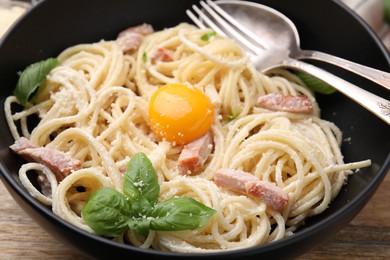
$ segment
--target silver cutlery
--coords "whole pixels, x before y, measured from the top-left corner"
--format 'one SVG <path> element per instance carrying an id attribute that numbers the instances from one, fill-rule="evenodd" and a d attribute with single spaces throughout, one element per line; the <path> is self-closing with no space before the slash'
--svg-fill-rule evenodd
<path id="1" fill-rule="evenodd" d="M 390 125 L 390 102 L 383 98 L 365 90 L 355 85 L 320 68 L 304 62 L 298 59 L 305 58 L 309 58 L 321 60 L 325 59 L 332 64 L 341 65 L 337 62 L 343 62 L 343 68 L 353 71 L 389 89 L 390 79 L 389 73 L 384 72 L 348 61 L 343 59 L 319 52 L 313 51 L 302 51 L 299 47 L 299 38 L 297 30 L 292 22 L 282 14 L 272 8 L 256 3 L 244 1 L 214 1 L 207 0 L 200 2 L 202 9 L 193 4 L 193 11 L 187 9 L 187 14 L 196 25 L 201 28 L 209 28 L 221 35 L 226 36 L 234 40 L 248 53 L 256 68 L 265 73 L 270 71 L 275 68 L 280 67 L 290 68 L 302 71 L 330 85 L 362 106 Z M 238 20 L 218 5 L 231 7 L 236 12 L 234 16 L 241 15 Z M 238 21 L 241 20 L 247 20 L 251 18 L 254 26 L 250 29 Z M 371 76 L 378 71 L 383 76 Z M 258 36 L 259 32 L 265 36 L 260 39 Z M 252 19 L 255 13 L 257 19 Z M 366 72 L 366 76 L 361 74 Z M 252 30 L 257 30 L 256 33 Z"/>

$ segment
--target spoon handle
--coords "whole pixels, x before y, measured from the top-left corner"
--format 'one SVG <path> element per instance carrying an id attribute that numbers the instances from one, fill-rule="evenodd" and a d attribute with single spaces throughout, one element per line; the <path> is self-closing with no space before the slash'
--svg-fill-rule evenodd
<path id="1" fill-rule="evenodd" d="M 332 55 L 318 51 L 302 50 L 296 58 L 301 59 L 308 59 L 321 61 L 329 63 L 340 67 L 356 74 L 374 82 L 390 90 L 390 73 L 386 72 L 366 66 Z"/>
<path id="2" fill-rule="evenodd" d="M 267 69 L 267 71 L 277 67 L 284 67 L 296 69 L 304 72 L 309 74 L 318 79 L 323 81 L 332 86 L 340 92 L 347 96 L 368 110 L 388 124 L 390 125 L 390 101 L 378 96 L 359 87 L 318 67 L 312 65 L 299 60 L 289 58 L 285 60 L 280 64 L 274 66 L 274 67 Z"/>

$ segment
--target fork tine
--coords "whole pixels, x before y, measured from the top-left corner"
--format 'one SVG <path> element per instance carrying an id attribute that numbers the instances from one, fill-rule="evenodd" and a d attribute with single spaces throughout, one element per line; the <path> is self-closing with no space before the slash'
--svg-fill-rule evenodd
<path id="1" fill-rule="evenodd" d="M 199 28 L 204 29 L 206 26 L 212 29 L 216 32 L 221 35 L 226 36 L 226 34 L 219 28 L 221 27 L 216 24 L 207 16 L 195 5 L 191 6 L 194 10 L 202 20 L 202 21 L 197 18 L 196 17 L 191 11 L 187 10 L 187 14 L 190 13 L 190 17 Z M 195 22 L 194 20 L 195 18 Z M 200 27 L 199 25 L 200 23 Z"/>
<path id="2" fill-rule="evenodd" d="M 187 10 L 187 14 L 199 28 L 203 28 L 208 27 L 212 29 L 221 35 L 225 36 L 230 35 L 239 44 L 247 50 L 254 54 L 258 54 L 265 50 L 261 44 L 257 46 L 249 40 L 240 33 L 237 25 L 235 28 L 228 23 L 232 20 L 235 24 L 239 24 L 235 19 L 225 12 L 215 4 L 210 1 L 211 5 L 207 4 L 203 1 L 200 2 L 205 11 L 200 10 L 197 6 L 193 5 L 192 7 L 200 19 L 199 19 L 189 10 Z M 221 10 L 216 10 L 210 5 L 216 6 Z M 225 20 L 222 16 L 229 18 L 229 20 Z M 220 11 L 224 14 L 219 14 Z M 242 25 L 238 25 L 242 27 Z"/>
<path id="3" fill-rule="evenodd" d="M 254 54 L 258 53 L 263 50 L 258 48 L 249 41 L 244 37 L 234 28 L 225 20 L 208 5 L 203 1 L 200 1 L 200 3 L 209 16 L 213 18 L 213 22 L 209 19 L 205 20 L 206 23 L 215 30 L 217 27 L 219 31 L 220 30 L 223 30 L 224 34 L 222 35 L 227 35 L 232 36 L 232 40 L 233 39 L 240 44 L 240 45 Z M 205 16 L 203 12 L 202 15 L 198 13 L 202 18 Z M 218 30 L 217 33 L 219 33 Z"/>
<path id="4" fill-rule="evenodd" d="M 235 27 L 250 40 L 255 44 L 260 47 L 264 49 L 268 49 L 268 48 L 267 44 L 262 41 L 258 36 L 249 30 L 223 9 L 212 1 L 210 0 L 206 0 L 207 4 L 211 7 L 218 13 L 226 20 Z"/>
<path id="5" fill-rule="evenodd" d="M 206 28 L 204 24 L 189 10 L 187 8 L 186 13 L 189 17 L 195 24 L 197 26 L 201 29 L 205 29 Z"/>

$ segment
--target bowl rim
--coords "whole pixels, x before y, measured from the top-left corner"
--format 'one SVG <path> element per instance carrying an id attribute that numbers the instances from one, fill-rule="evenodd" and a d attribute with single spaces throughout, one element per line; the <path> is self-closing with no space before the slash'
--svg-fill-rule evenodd
<path id="1" fill-rule="evenodd" d="M 341 210 L 339 210 L 325 219 L 312 224 L 308 227 L 303 226 L 297 233 L 279 240 L 257 246 L 246 248 L 204 253 L 185 253 L 167 252 L 141 248 L 126 244 L 122 244 L 93 234 L 79 228 L 67 222 L 55 214 L 46 206 L 42 204 L 34 198 L 9 174 L 7 169 L 2 160 L 0 160 L 0 178 L 6 185 L 7 190 L 11 193 L 10 188 L 41 215 L 56 222 L 60 225 L 76 233 L 81 236 L 106 244 L 115 248 L 120 248 L 125 250 L 158 256 L 179 257 L 203 257 L 207 254 L 208 257 L 235 256 L 242 256 L 251 251 L 260 254 L 270 250 L 281 249 L 288 245 L 292 245 L 309 237 L 312 232 L 326 229 L 329 224 L 336 221 L 349 213 L 356 211 L 356 205 L 366 204 L 375 192 L 387 174 L 390 170 L 390 151 L 382 166 L 373 179 L 368 185 Z M 390 70 L 390 56 L 389 52 L 379 37 L 367 23 L 356 13 L 341 1 L 332 0 L 332 2 L 344 11 L 346 15 L 350 15 L 356 20 L 358 24 L 364 28 L 375 42 L 386 62 L 387 70 Z M 29 15 L 31 11 L 43 4 L 46 1 L 40 1 L 27 9 L 25 13 L 16 21 L 0 39 L 0 49 L 4 38 L 8 38 L 8 34 L 12 33 L 14 27 L 25 19 Z M 50 234 L 46 228 L 40 225 L 44 229 Z"/>

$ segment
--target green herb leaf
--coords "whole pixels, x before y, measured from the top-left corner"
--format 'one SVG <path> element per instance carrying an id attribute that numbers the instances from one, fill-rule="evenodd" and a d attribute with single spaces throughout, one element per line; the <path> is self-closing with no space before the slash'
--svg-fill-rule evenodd
<path id="1" fill-rule="evenodd" d="M 150 216 L 153 208 L 154 204 L 150 203 L 144 196 L 142 196 L 138 198 L 138 199 L 131 203 L 131 206 L 134 218 L 135 217 L 143 218 L 146 216 Z"/>
<path id="2" fill-rule="evenodd" d="M 212 37 L 216 36 L 216 32 L 215 31 L 211 31 L 211 32 L 206 33 L 201 36 L 201 40 L 205 41 L 209 41 Z"/>
<path id="3" fill-rule="evenodd" d="M 89 227 L 91 227 L 97 234 L 108 237 L 116 237 L 118 236 L 128 229 L 128 223 L 131 219 L 131 207 L 125 196 L 121 193 L 112 188 L 106 187 L 93 193 L 86 204 L 83 208 L 82 213 L 83 218 Z"/>
<path id="4" fill-rule="evenodd" d="M 14 94 L 21 105 L 25 106 L 30 97 L 35 91 L 44 81 L 51 70 L 58 65 L 59 61 L 55 58 L 49 58 L 49 59 L 35 63 L 30 65 L 24 70 L 20 76 L 15 89 Z"/>
<path id="5" fill-rule="evenodd" d="M 228 116 L 227 119 L 228 117 L 228 121 L 232 121 L 238 117 L 239 113 L 237 110 L 232 112 L 234 113 L 233 114 Z"/>
<path id="6" fill-rule="evenodd" d="M 147 62 L 148 56 L 147 58 L 147 53 L 145 52 L 143 52 L 142 56 L 142 60 L 145 64 Z"/>
<path id="7" fill-rule="evenodd" d="M 152 205 L 156 203 L 160 192 L 160 185 L 159 187 L 157 176 L 153 167 L 150 161 L 144 153 L 137 153 L 130 159 L 125 176 L 124 181 L 124 194 L 129 198 L 131 202 L 138 200 L 141 196 L 145 197 Z"/>
<path id="8" fill-rule="evenodd" d="M 195 200 L 191 198 L 185 197 L 174 197 L 176 198 L 169 199 L 156 205 L 152 213 L 153 218 L 150 224 L 150 229 L 164 231 L 194 230 L 197 229 L 207 223 L 216 211 Z"/>
<path id="9" fill-rule="evenodd" d="M 85 221 L 97 234 L 109 237 L 114 237 L 118 236 L 128 229 L 132 229 L 138 234 L 146 236 L 151 229 L 164 231 L 189 230 L 193 230 L 205 225 L 216 211 L 191 198 L 185 197 L 178 197 L 159 203 L 157 201 L 160 192 L 160 188 L 155 171 L 150 161 L 144 153 L 138 153 L 130 159 L 125 176 L 123 189 L 125 194 L 119 192 L 112 188 L 103 188 L 93 193 L 84 207 L 82 211 L 82 216 Z"/>
<path id="10" fill-rule="evenodd" d="M 146 216 L 143 218 L 134 218 L 130 221 L 128 223 L 128 228 L 135 231 L 138 234 L 145 236 L 147 236 L 149 232 L 150 228 L 151 218 Z"/>
<path id="11" fill-rule="evenodd" d="M 294 71 L 294 74 L 298 76 L 310 89 L 316 92 L 323 94 L 331 94 L 337 91 L 336 90 L 333 87 L 326 83 L 310 75 L 300 71 Z"/>

